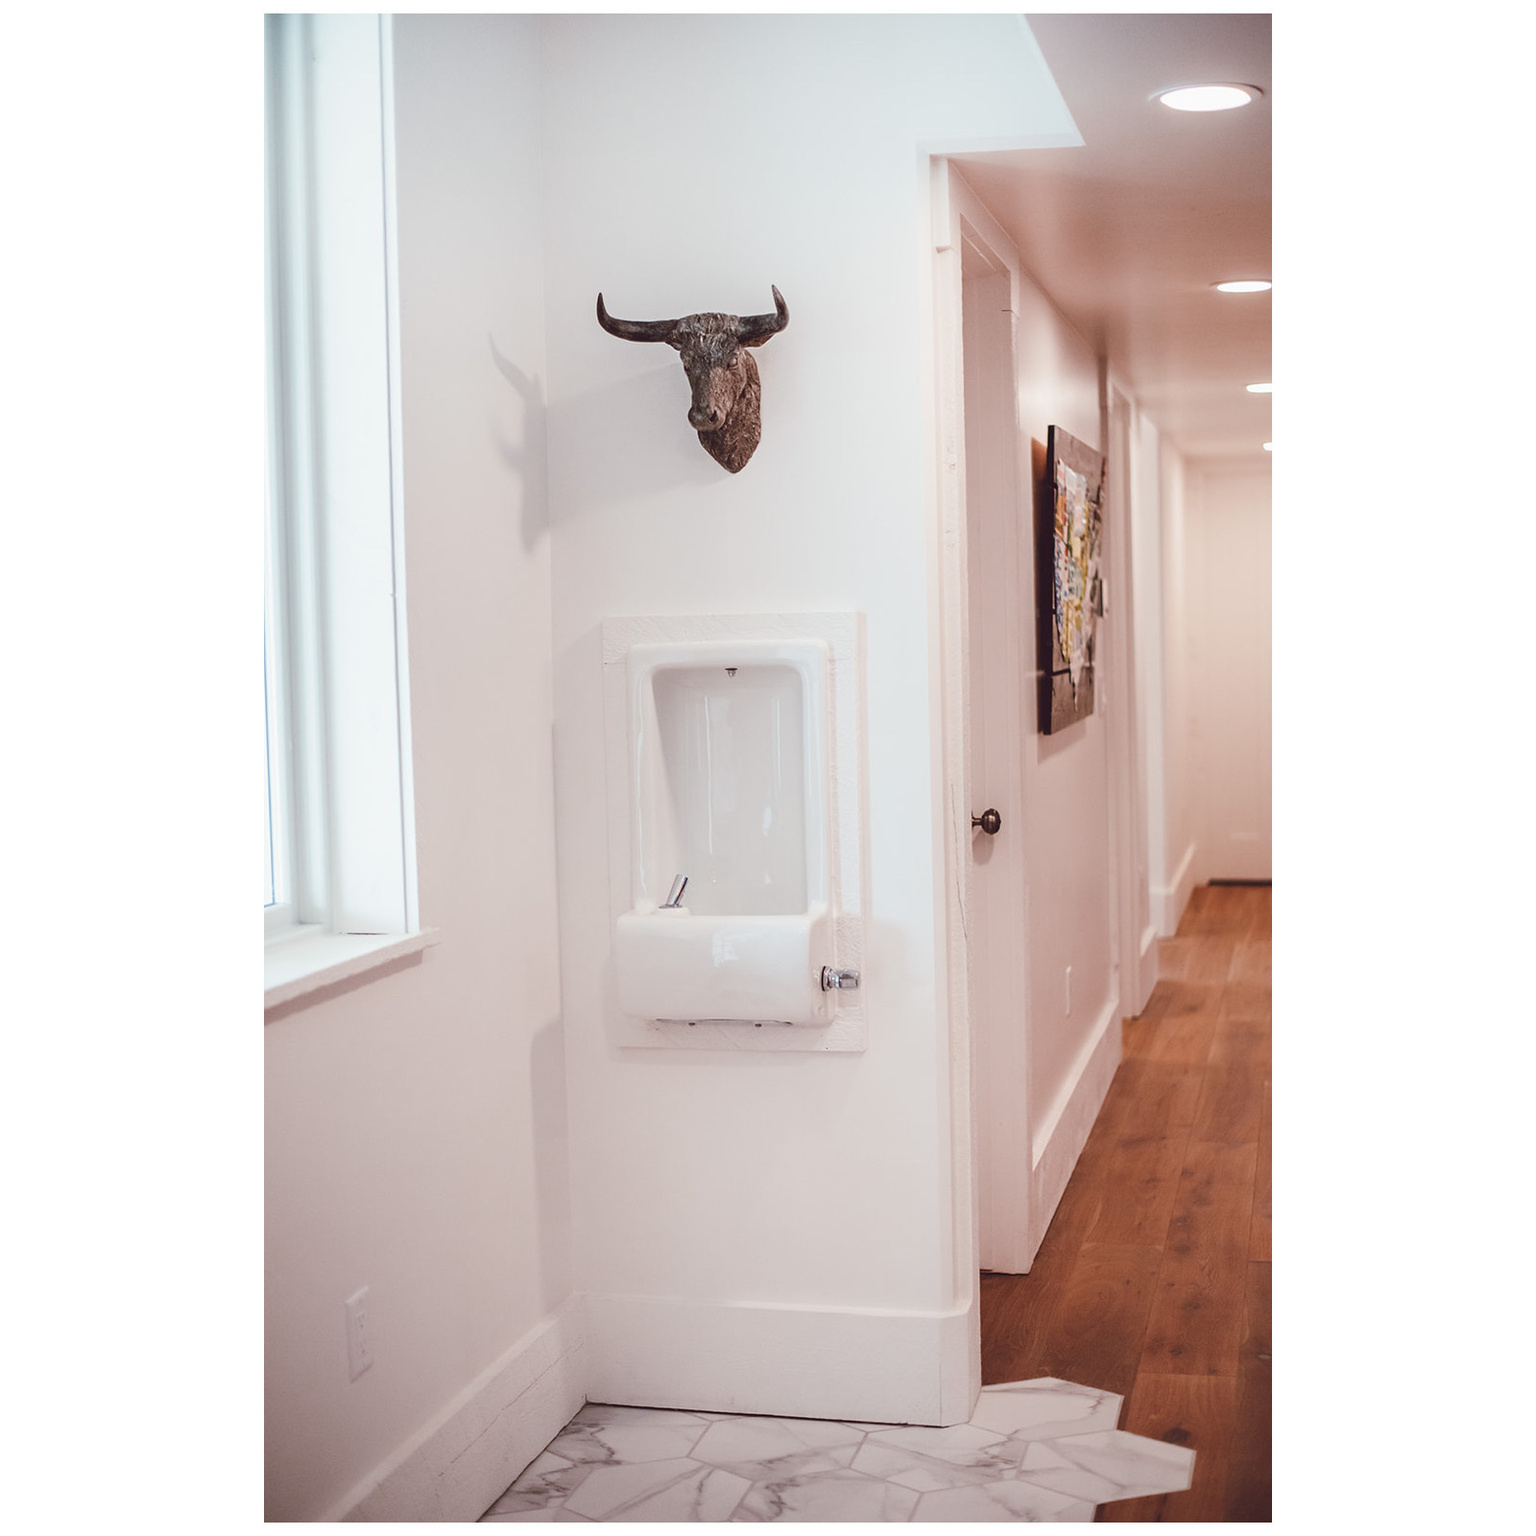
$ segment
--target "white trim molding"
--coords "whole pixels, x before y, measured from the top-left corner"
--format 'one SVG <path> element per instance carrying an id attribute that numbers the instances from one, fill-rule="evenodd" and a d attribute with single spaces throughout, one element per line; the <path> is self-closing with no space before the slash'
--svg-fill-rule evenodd
<path id="1" fill-rule="evenodd" d="M 1159 936 L 1163 938 L 1170 938 L 1174 936 L 1195 884 L 1194 875 L 1196 843 L 1190 842 L 1167 885 L 1153 887 L 1151 893 L 1154 918 Z"/>
<path id="2" fill-rule="evenodd" d="M 441 935 L 435 928 L 404 935 L 333 934 L 324 931 L 317 925 L 266 945 L 264 1009 L 269 1011 L 330 986 L 364 976 L 391 963 L 417 953 L 438 943 Z"/>
<path id="3" fill-rule="evenodd" d="M 1149 1002 L 1158 977 L 1159 951 L 1159 936 L 1156 922 L 1147 925 L 1141 934 L 1138 955 L 1135 995 L 1127 1000 L 1129 1007 L 1127 1017 L 1139 1017 Z"/>
<path id="4" fill-rule="evenodd" d="M 321 1520 L 379 1522 L 476 1521 L 526 1466 L 533 1461 L 587 1400 L 582 1299 L 574 1295 L 555 1313 L 523 1337 L 378 1468 L 341 1499 Z"/>
<path id="5" fill-rule="evenodd" d="M 943 1425 L 965 1422 L 973 1410 L 976 1389 L 971 1380 L 971 1339 L 979 1326 L 978 1301 L 944 1313 L 611 1295 L 587 1295 L 587 1397 L 600 1402 L 666 1408 L 868 1422 Z"/>
<path id="6" fill-rule="evenodd" d="M 1100 1111 L 1122 1057 L 1119 993 L 1114 991 L 1079 1056 L 1070 1083 L 1057 1098 L 1033 1141 L 1027 1253 L 1023 1267 L 1026 1271 L 1033 1262 L 1075 1166 Z"/>

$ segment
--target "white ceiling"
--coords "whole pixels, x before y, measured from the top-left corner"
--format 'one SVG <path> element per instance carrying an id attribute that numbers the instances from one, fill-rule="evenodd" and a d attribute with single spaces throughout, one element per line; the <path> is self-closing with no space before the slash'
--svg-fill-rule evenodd
<path id="1" fill-rule="evenodd" d="M 1189 457 L 1267 456 L 1261 445 L 1271 437 L 1270 396 L 1247 393 L 1245 385 L 1271 379 L 1271 294 L 1218 294 L 1211 284 L 1233 278 L 1271 278 L 1271 150 L 1270 19 L 1269 14 L 1033 15 L 1026 17 L 1084 141 L 1083 146 L 954 156 L 963 175 L 1012 237 L 1026 269 L 1132 390 L 1163 435 Z M 1218 113 L 1176 113 L 1150 98 L 1157 89 L 1206 81 L 1258 85 L 1265 94 L 1247 107 Z"/>

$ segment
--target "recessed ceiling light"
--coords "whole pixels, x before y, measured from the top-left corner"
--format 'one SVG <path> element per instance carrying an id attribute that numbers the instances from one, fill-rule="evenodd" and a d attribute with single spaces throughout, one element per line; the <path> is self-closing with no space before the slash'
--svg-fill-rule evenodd
<path id="1" fill-rule="evenodd" d="M 1271 393 L 1273 388 L 1272 383 L 1259 383 L 1246 386 L 1247 392 L 1260 393 Z"/>
<path id="2" fill-rule="evenodd" d="M 1197 112 L 1223 111 L 1246 105 L 1262 93 L 1258 87 L 1234 84 L 1207 84 L 1174 88 L 1154 93 L 1154 97 L 1165 105 L 1178 111 Z"/>
<path id="3" fill-rule="evenodd" d="M 1265 442 L 1262 446 L 1265 451 L 1272 451 L 1273 447 L 1272 442 Z"/>
<path id="4" fill-rule="evenodd" d="M 1272 283 L 1267 280 L 1258 280 L 1236 280 L 1220 282 L 1211 285 L 1219 291 L 1230 293 L 1249 293 L 1267 291 L 1272 288 Z"/>

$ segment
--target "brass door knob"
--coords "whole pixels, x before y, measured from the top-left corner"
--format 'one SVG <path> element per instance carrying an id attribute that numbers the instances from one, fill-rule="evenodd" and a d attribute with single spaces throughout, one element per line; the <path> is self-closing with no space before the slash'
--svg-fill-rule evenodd
<path id="1" fill-rule="evenodd" d="M 971 822 L 973 829 L 979 826 L 983 831 L 990 835 L 995 835 L 1001 828 L 1001 817 L 997 810 L 989 808 L 979 816 L 972 815 Z"/>

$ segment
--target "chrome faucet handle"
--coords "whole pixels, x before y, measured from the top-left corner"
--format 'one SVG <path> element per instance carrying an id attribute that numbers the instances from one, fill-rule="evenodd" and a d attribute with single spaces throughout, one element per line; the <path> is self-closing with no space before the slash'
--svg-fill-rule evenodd
<path id="1" fill-rule="evenodd" d="M 675 909 L 680 905 L 682 896 L 688 882 L 688 876 L 680 874 L 675 877 L 666 902 L 662 904 L 664 909 Z"/>

